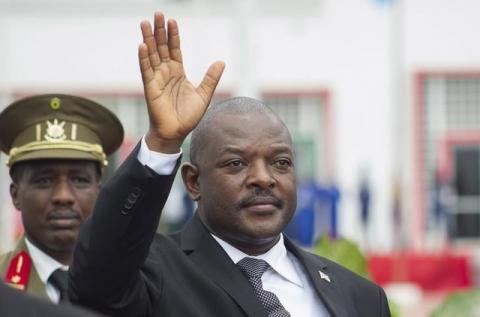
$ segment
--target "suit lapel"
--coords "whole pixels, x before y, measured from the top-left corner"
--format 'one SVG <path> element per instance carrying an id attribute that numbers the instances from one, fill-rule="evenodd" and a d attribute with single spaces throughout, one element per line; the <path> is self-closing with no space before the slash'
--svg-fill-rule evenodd
<path id="1" fill-rule="evenodd" d="M 195 214 L 182 232 L 181 243 L 182 248 L 204 273 L 213 281 L 228 293 L 231 297 L 245 312 L 249 316 L 266 316 L 265 310 L 254 294 L 253 289 L 250 285 L 247 280 L 229 257 L 208 232 L 201 222 L 197 214 Z"/>
<path id="2" fill-rule="evenodd" d="M 309 253 L 304 251 L 298 247 L 285 236 L 285 244 L 288 250 L 294 254 L 303 265 L 319 296 L 331 315 L 333 317 L 352 317 L 346 310 L 345 298 L 346 298 L 341 289 L 333 272 L 329 272 L 328 269 L 327 264 L 319 258 Z"/>
<path id="3" fill-rule="evenodd" d="M 224 251 L 212 237 L 201 222 L 196 213 L 185 227 L 181 236 L 181 247 L 206 275 L 229 294 L 232 298 L 245 312 L 248 316 L 266 316 L 265 311 L 255 295 L 252 288 L 244 276 Z M 327 264 L 319 258 L 302 250 L 285 237 L 285 244 L 288 250 L 294 254 L 304 267 L 320 298 L 328 310 L 332 317 L 353 317 L 347 313 L 345 302 L 345 298 L 334 274 L 328 271 Z M 329 275 L 330 282 L 321 276 L 319 272 Z"/>

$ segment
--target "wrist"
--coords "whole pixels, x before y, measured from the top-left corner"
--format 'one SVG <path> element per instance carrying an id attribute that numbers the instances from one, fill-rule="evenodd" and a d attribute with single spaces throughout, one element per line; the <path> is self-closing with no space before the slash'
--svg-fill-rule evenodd
<path id="1" fill-rule="evenodd" d="M 171 154 L 180 153 L 181 147 L 183 140 L 178 140 L 174 139 L 170 140 L 165 139 L 155 136 L 149 130 L 145 136 L 145 141 L 147 145 L 149 150 L 166 154 Z"/>

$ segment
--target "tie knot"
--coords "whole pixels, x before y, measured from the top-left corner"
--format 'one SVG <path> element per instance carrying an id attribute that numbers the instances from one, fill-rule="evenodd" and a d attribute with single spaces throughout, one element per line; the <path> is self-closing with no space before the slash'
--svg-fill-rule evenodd
<path id="1" fill-rule="evenodd" d="M 68 272 L 64 270 L 59 268 L 60 269 L 57 269 L 51 274 L 49 278 L 49 282 L 53 285 L 59 290 L 61 295 L 61 299 L 63 299 L 63 295 L 66 294 L 68 287 Z"/>
<path id="2" fill-rule="evenodd" d="M 248 278 L 258 278 L 262 276 L 265 271 L 269 268 L 269 264 L 265 261 L 264 260 L 256 259 L 248 257 L 245 257 L 237 263 L 237 265 Z"/>

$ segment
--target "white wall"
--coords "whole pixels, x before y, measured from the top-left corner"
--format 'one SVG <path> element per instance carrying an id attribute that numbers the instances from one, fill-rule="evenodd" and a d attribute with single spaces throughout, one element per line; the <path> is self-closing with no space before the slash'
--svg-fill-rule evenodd
<path id="1" fill-rule="evenodd" d="M 399 116 L 404 120 L 403 144 L 404 152 L 400 154 L 404 163 L 403 170 L 403 178 L 406 196 L 405 204 L 409 215 L 409 227 L 414 233 L 411 237 L 416 247 L 421 247 L 424 242 L 424 235 L 419 233 L 423 222 L 418 216 L 414 200 L 417 193 L 413 192 L 414 175 L 413 171 L 415 167 L 413 163 L 414 137 L 413 121 L 414 87 L 414 74 L 419 71 L 480 71 L 480 42 L 476 40 L 480 22 L 478 15 L 480 8 L 480 2 L 473 0 L 460 0 L 456 1 L 440 0 L 407 0 L 403 6 L 404 26 L 403 34 L 404 52 L 402 75 L 406 84 L 404 88 L 405 102 L 405 107 L 398 109 Z"/>

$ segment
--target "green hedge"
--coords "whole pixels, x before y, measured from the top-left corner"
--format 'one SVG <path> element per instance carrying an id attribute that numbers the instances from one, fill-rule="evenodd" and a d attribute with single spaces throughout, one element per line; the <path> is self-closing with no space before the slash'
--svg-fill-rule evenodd
<path id="1" fill-rule="evenodd" d="M 430 317 L 476 317 L 480 316 L 480 290 L 474 290 L 468 291 L 457 292 L 450 294 L 440 306 L 433 313 Z"/>

